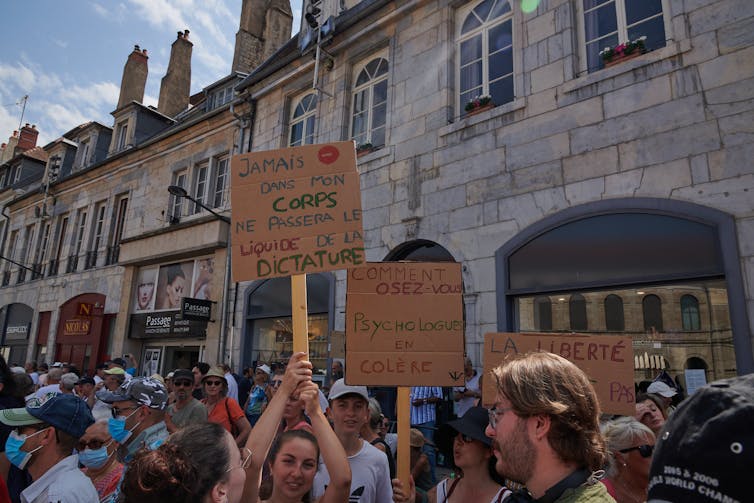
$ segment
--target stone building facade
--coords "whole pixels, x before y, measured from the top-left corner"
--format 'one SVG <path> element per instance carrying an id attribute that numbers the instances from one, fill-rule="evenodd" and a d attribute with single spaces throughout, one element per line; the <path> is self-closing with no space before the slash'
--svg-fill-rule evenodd
<path id="1" fill-rule="evenodd" d="M 353 138 L 357 146 L 367 258 L 371 261 L 402 259 L 449 259 L 463 263 L 467 352 L 479 366 L 484 333 L 496 331 L 544 331 L 627 334 L 634 337 L 636 380 L 651 379 L 664 368 L 685 387 L 689 370 L 701 370 L 705 380 L 753 371 L 752 332 L 754 325 L 754 170 L 751 161 L 754 6 L 741 1 L 540 1 L 532 12 L 522 12 L 520 3 L 500 0 L 422 0 L 402 2 L 376 0 L 359 2 L 349 8 L 331 1 L 336 31 L 326 44 L 316 80 L 311 52 L 301 55 L 295 39 L 236 87 L 241 99 L 253 100 L 256 110 L 250 150 L 265 150 L 303 143 L 323 143 Z M 246 304 L 235 313 L 245 323 L 241 359 L 245 362 L 287 350 L 277 341 L 285 330 L 285 308 L 275 328 L 252 308 L 275 287 L 271 282 L 242 284 Z M 324 322 L 336 333 L 344 330 L 345 276 L 337 272 L 320 291 Z M 604 47 L 640 37 L 646 51 L 608 65 L 598 54 Z M 468 101 L 489 94 L 494 106 L 474 108 Z"/>

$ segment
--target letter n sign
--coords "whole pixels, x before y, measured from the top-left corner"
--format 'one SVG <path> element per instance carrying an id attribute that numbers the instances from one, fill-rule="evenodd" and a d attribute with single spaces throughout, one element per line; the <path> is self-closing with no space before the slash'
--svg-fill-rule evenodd
<path id="1" fill-rule="evenodd" d="M 88 317 L 92 316 L 92 314 L 94 306 L 92 303 L 79 303 L 78 311 L 77 315 L 80 316 L 88 316 Z"/>

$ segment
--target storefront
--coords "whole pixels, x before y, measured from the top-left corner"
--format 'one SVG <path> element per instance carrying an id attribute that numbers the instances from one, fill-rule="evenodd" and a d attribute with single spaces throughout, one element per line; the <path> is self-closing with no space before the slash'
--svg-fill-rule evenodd
<path id="1" fill-rule="evenodd" d="M 2 329 L 2 353 L 8 363 L 23 366 L 27 359 L 27 350 L 31 328 L 32 318 L 34 310 L 31 307 L 21 303 L 13 303 L 3 307 L 0 311 L 0 326 Z"/>
<path id="2" fill-rule="evenodd" d="M 61 306 L 55 342 L 55 361 L 68 362 L 73 364 L 86 373 L 93 375 L 96 364 L 105 358 L 111 317 L 104 314 L 106 296 L 102 294 L 88 293 L 76 296 L 67 301 Z"/>
<path id="3" fill-rule="evenodd" d="M 214 280 L 215 258 L 210 256 L 188 260 L 138 268 L 135 275 L 136 281 L 134 286 L 128 336 L 134 342 L 140 344 L 139 351 L 133 351 L 139 355 L 138 375 L 165 374 L 178 368 L 190 368 L 198 361 L 203 360 L 208 323 L 216 323 L 217 305 L 215 301 Z"/>
<path id="4" fill-rule="evenodd" d="M 635 383 L 640 387 L 665 370 L 682 389 L 694 388 L 703 383 L 754 371 L 735 232 L 735 223 L 729 215 L 706 207 L 674 201 L 647 199 L 620 199 L 573 207 L 531 226 L 497 251 L 496 257 L 498 290 L 498 330 L 503 331 L 603 333 L 633 337 Z"/>

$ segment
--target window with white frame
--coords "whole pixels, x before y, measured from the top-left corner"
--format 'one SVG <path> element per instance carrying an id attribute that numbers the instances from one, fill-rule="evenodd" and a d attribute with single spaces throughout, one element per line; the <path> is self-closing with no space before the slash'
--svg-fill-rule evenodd
<path id="1" fill-rule="evenodd" d="M 68 227 L 69 219 L 68 214 L 59 216 L 56 230 L 56 234 L 54 242 L 54 247 L 51 256 L 48 272 L 48 276 L 56 275 L 58 272 Z"/>
<path id="2" fill-rule="evenodd" d="M 85 269 L 96 267 L 98 259 L 98 253 L 103 241 L 105 224 L 106 205 L 107 201 L 100 201 L 95 207 L 93 224 L 91 237 L 85 265 Z"/>
<path id="3" fill-rule="evenodd" d="M 76 226 L 72 251 L 68 259 L 67 272 L 73 272 L 77 270 L 78 266 L 79 257 L 82 252 L 88 213 L 87 208 L 81 208 L 77 211 L 76 220 Z"/>
<path id="4" fill-rule="evenodd" d="M 229 160 L 227 156 L 223 156 L 215 159 L 215 182 L 213 203 L 213 207 L 217 208 L 226 207 L 228 200 L 229 178 Z"/>
<path id="5" fill-rule="evenodd" d="M 457 41 L 458 67 L 457 80 L 459 92 L 459 110 L 463 110 L 466 104 L 481 96 L 490 96 L 492 103 L 498 105 L 512 101 L 514 97 L 513 30 L 513 19 L 511 6 L 508 0 L 483 0 L 458 11 L 459 20 Z"/>
<path id="6" fill-rule="evenodd" d="M 6 273 L 10 271 L 12 263 L 11 260 L 14 261 L 16 260 L 16 252 L 19 236 L 19 230 L 13 230 L 10 235 L 10 237 L 7 252 L 6 250 L 6 255 L 10 260 L 5 261 L 4 269 Z M 7 284 L 4 279 L 2 283 Z"/>
<path id="7" fill-rule="evenodd" d="M 314 134 L 316 122 L 317 94 L 310 93 L 295 101 L 295 106 L 293 107 L 290 122 L 290 133 L 289 146 L 300 146 L 314 143 Z"/>
<path id="8" fill-rule="evenodd" d="M 78 146 L 78 151 L 77 168 L 83 168 L 87 166 L 89 162 L 90 150 L 91 142 L 91 138 L 88 137 L 82 140 L 81 140 Z"/>
<path id="9" fill-rule="evenodd" d="M 183 212 L 184 198 L 170 194 L 170 208 L 169 215 L 172 221 L 176 221 L 182 216 Z M 186 169 L 181 170 L 173 173 L 171 185 L 177 186 L 186 189 L 187 187 L 188 173 Z"/>
<path id="10" fill-rule="evenodd" d="M 233 94 L 233 87 L 232 85 L 217 90 L 210 93 L 209 97 L 207 101 L 207 110 L 212 110 L 220 107 L 228 103 L 232 100 Z"/>
<path id="11" fill-rule="evenodd" d="M 208 160 L 196 165 L 194 172 L 194 192 L 193 196 L 196 201 L 206 206 L 208 201 L 210 184 L 209 175 L 210 168 Z M 193 213 L 198 213 L 202 211 L 202 209 L 199 204 L 194 204 L 194 209 Z"/>
<path id="12" fill-rule="evenodd" d="M 128 130 L 128 119 L 118 124 L 116 128 L 116 145 L 115 150 L 119 151 L 125 148 L 127 144 Z"/>
<path id="13" fill-rule="evenodd" d="M 37 249 L 34 261 L 34 268 L 37 270 L 44 260 L 45 260 L 47 251 L 49 244 L 50 231 L 51 225 L 48 221 L 43 224 Z"/>
<path id="14" fill-rule="evenodd" d="M 592 72 L 602 68 L 602 62 L 599 52 L 608 47 L 613 48 L 621 43 L 638 39 L 643 36 L 647 37 L 644 43 L 647 52 L 666 45 L 666 32 L 663 11 L 663 0 L 579 0 L 579 5 L 582 14 L 583 24 L 581 28 L 583 44 L 583 60 L 582 69 Z"/>
<path id="15" fill-rule="evenodd" d="M 370 144 L 374 147 L 379 147 L 385 145 L 386 129 L 388 75 L 388 61 L 383 57 L 376 57 L 358 70 L 353 92 L 351 134 L 357 146 L 361 145 Z"/>
<path id="16" fill-rule="evenodd" d="M 108 251 L 106 259 L 106 265 L 114 264 L 118 262 L 120 244 L 124 231 L 127 212 L 128 200 L 128 196 L 120 196 L 116 201 L 112 218 L 112 223 L 110 229 L 110 233 Z"/>

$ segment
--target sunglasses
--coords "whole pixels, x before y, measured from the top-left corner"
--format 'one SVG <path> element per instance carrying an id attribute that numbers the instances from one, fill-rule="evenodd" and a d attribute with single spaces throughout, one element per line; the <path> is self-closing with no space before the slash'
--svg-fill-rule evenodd
<path id="1" fill-rule="evenodd" d="M 205 383 L 205 385 L 212 386 L 221 386 L 223 383 L 223 381 L 218 380 L 214 381 L 216 380 L 209 381 L 211 380 L 206 380 Z"/>
<path id="2" fill-rule="evenodd" d="M 83 451 L 87 448 L 94 450 L 100 449 L 103 446 L 109 446 L 112 442 L 112 440 L 108 441 L 102 441 L 93 439 L 88 442 L 80 441 L 77 446 L 77 449 L 79 452 Z"/>
<path id="3" fill-rule="evenodd" d="M 191 387 L 193 386 L 193 382 L 185 380 L 178 380 L 180 381 L 176 381 L 173 383 L 174 387 L 183 387 L 183 386 L 187 387 Z"/>
<path id="4" fill-rule="evenodd" d="M 282 384 L 282 380 L 272 380 L 271 382 L 271 386 L 276 388 L 280 386 Z"/>
<path id="5" fill-rule="evenodd" d="M 654 449 L 655 445 L 642 445 L 634 447 L 618 450 L 622 453 L 627 453 L 634 450 L 638 450 L 640 455 L 644 458 L 648 458 L 652 456 Z"/>

